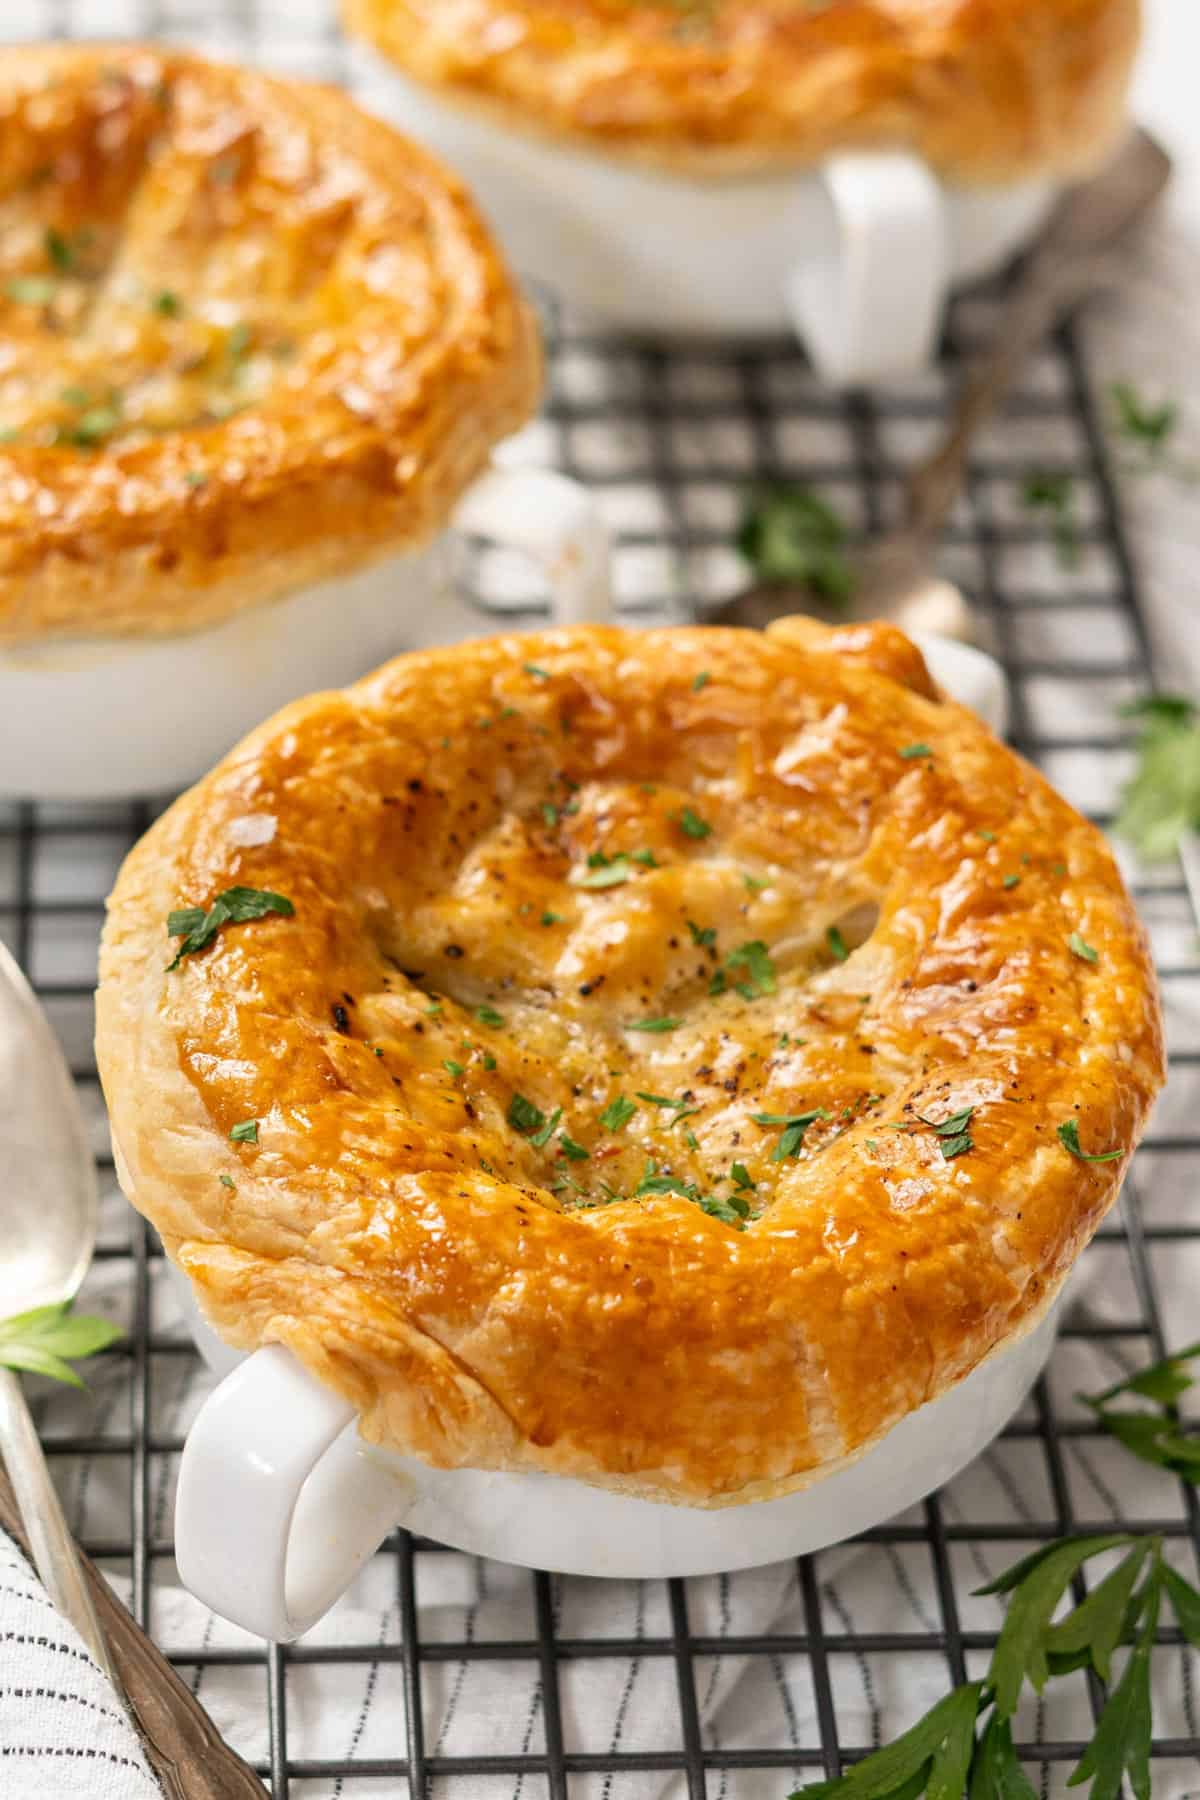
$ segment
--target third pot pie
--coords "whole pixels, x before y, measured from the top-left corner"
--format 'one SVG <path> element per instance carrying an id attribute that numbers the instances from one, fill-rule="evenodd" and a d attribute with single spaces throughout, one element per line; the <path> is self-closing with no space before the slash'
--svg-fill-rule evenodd
<path id="1" fill-rule="evenodd" d="M 637 633 L 598 627 L 487 640 L 400 658 L 353 688 L 297 702 L 258 730 L 158 821 L 126 861 L 109 906 L 98 1000 L 98 1051 L 122 1185 L 192 1281 L 205 1316 L 236 1347 L 281 1342 L 359 1410 L 365 1438 L 440 1465 L 546 1471 L 700 1507 L 771 1496 L 828 1474 L 1039 1319 L 1110 1204 L 1164 1074 L 1160 1012 L 1144 939 L 1103 837 L 972 715 L 934 692 L 919 654 L 895 629 L 786 622 L 766 634 L 698 628 Z"/>
<path id="2" fill-rule="evenodd" d="M 104 45 L 6 49 L 0 85 L 0 646 L 48 638 L 189 630 L 423 542 L 436 533 L 499 439 L 523 423 L 535 403 L 540 368 L 533 323 L 473 206 L 456 180 L 431 158 L 333 89 L 277 79 L 166 49 Z"/>
<path id="3" fill-rule="evenodd" d="M 1127 80 L 1139 32 L 1140 0 L 842 0 L 342 0 L 345 20 L 415 79 L 519 129 L 569 137 L 606 154 L 625 155 L 697 175 L 802 165 L 847 148 L 908 149 L 955 180 L 1009 183 L 1034 175 L 1072 175 L 1099 162 L 1121 123 Z"/>

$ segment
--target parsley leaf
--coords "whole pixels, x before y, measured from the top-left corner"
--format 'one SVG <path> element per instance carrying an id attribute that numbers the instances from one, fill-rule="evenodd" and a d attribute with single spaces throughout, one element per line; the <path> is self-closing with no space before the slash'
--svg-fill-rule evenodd
<path id="1" fill-rule="evenodd" d="M 532 1134 L 529 1141 L 537 1148 L 545 1148 L 548 1144 L 558 1126 L 562 1116 L 562 1107 L 557 1107 Z"/>
<path id="2" fill-rule="evenodd" d="M 524 1096 L 515 1092 L 511 1097 L 506 1116 L 508 1124 L 516 1130 L 525 1133 L 533 1132 L 544 1126 L 546 1115 L 535 1105 Z"/>
<path id="3" fill-rule="evenodd" d="M 697 947 L 710 948 L 715 946 L 717 938 L 717 933 L 715 929 L 710 927 L 702 928 L 695 921 L 688 919 L 686 923 L 693 942 Z"/>
<path id="4" fill-rule="evenodd" d="M 850 953 L 839 927 L 831 926 L 826 930 L 826 943 L 829 951 L 836 961 L 843 962 L 847 960 Z"/>
<path id="5" fill-rule="evenodd" d="M 601 852 L 592 852 L 588 859 L 588 869 L 586 873 L 571 875 L 572 885 L 587 889 L 604 889 L 620 885 L 629 879 L 632 872 L 629 857 L 622 852 L 611 858 Z"/>
<path id="6" fill-rule="evenodd" d="M 599 1122 L 607 1130 L 615 1132 L 623 1129 L 638 1111 L 636 1104 L 619 1094 L 608 1103 L 599 1116 Z"/>
<path id="7" fill-rule="evenodd" d="M 1080 551 L 1079 533 L 1075 518 L 1075 489 L 1071 476 L 1064 473 L 1037 471 L 1026 477 L 1021 487 L 1021 499 L 1027 510 L 1048 512 L 1053 521 L 1053 536 L 1058 563 L 1064 567 L 1072 567 L 1078 562 Z"/>
<path id="8" fill-rule="evenodd" d="M 1098 953 L 1093 947 L 1089 945 L 1077 931 L 1073 931 L 1068 938 L 1068 946 L 1070 950 L 1076 957 L 1093 964 L 1098 963 Z"/>
<path id="9" fill-rule="evenodd" d="M 546 680 L 550 679 L 550 675 L 547 670 L 531 663 L 525 663 L 523 666 L 524 672 L 537 680 Z"/>
<path id="10" fill-rule="evenodd" d="M 1121 435 L 1143 447 L 1152 455 L 1158 454 L 1166 445 L 1178 422 L 1178 406 L 1169 400 L 1156 407 L 1146 402 L 1128 380 L 1111 384 L 1110 393 L 1115 409 L 1117 426 Z"/>
<path id="11" fill-rule="evenodd" d="M 257 1144 L 259 1140 L 259 1122 L 257 1118 L 252 1118 L 234 1124 L 230 1130 L 229 1135 L 231 1141 Z"/>
<path id="12" fill-rule="evenodd" d="M 752 1191 L 756 1191 L 756 1184 L 751 1178 L 744 1164 L 736 1162 L 731 1166 L 730 1177 L 736 1188 Z"/>
<path id="13" fill-rule="evenodd" d="M 36 306 L 47 306 L 53 301 L 58 290 L 58 283 L 48 276 L 16 276 L 7 282 L 5 288 L 6 296 L 16 304 Z"/>
<path id="14" fill-rule="evenodd" d="M 1193 1384 L 1195 1378 L 1184 1369 L 1187 1363 L 1200 1356 L 1200 1343 L 1196 1343 L 1117 1383 L 1098 1395 L 1076 1396 L 1093 1410 L 1101 1427 L 1141 1460 L 1169 1471 L 1196 1485 L 1200 1485 L 1200 1439 L 1188 1434 L 1169 1409 Z M 1115 1398 L 1131 1394 L 1157 1402 L 1160 1411 L 1113 1409 L 1107 1404 Z"/>
<path id="15" fill-rule="evenodd" d="M 710 672 L 706 670 L 702 670 L 695 677 L 692 683 L 692 688 L 693 692 L 700 692 L 711 680 L 711 676 Z"/>
<path id="16" fill-rule="evenodd" d="M 660 1017 L 631 1022 L 622 1028 L 628 1031 L 633 1031 L 658 1034 L 669 1032 L 677 1029 L 681 1022 L 678 1018 Z"/>
<path id="17" fill-rule="evenodd" d="M 690 805 L 684 805 L 678 816 L 678 823 L 687 836 L 696 840 L 702 840 L 711 835 L 713 827 L 693 810 Z"/>
<path id="18" fill-rule="evenodd" d="M 854 1800 L 875 1800 L 919 1793 L 926 1788 L 925 1772 L 953 1743 L 953 1763 L 960 1764 L 967 1735 L 972 1733 L 979 1706 L 982 1684 L 976 1681 L 955 1689 L 892 1743 L 856 1762 L 841 1780 L 809 1784 L 792 1794 L 789 1800 L 822 1800 L 836 1793 Z M 956 1787 L 940 1787 L 940 1792 L 957 1800 L 964 1790 L 965 1766 Z"/>
<path id="19" fill-rule="evenodd" d="M 559 1144 L 563 1154 L 573 1161 L 589 1160 L 590 1152 L 570 1137 L 567 1133 L 563 1131 L 559 1138 Z"/>
<path id="20" fill-rule="evenodd" d="M 270 891 L 236 885 L 218 894 L 207 912 L 198 906 L 174 910 L 168 915 L 167 930 L 169 936 L 183 938 L 174 958 L 167 968 L 168 973 L 177 968 L 185 956 L 194 954 L 205 948 L 223 928 L 231 924 L 259 920 L 271 912 L 291 918 L 295 910 L 290 899 Z"/>
<path id="21" fill-rule="evenodd" d="M 750 500 L 736 538 L 736 547 L 762 583 L 802 583 L 831 603 L 844 604 L 856 587 L 856 576 L 846 553 L 847 531 L 840 517 L 828 503 L 807 488 L 779 484 L 761 490 Z"/>
<path id="22" fill-rule="evenodd" d="M 726 959 L 724 967 L 728 971 L 745 968 L 746 978 L 736 984 L 738 992 L 745 998 L 750 999 L 775 993 L 777 989 L 776 971 L 766 945 L 760 940 L 753 940 L 742 945 L 730 953 Z"/>
<path id="23" fill-rule="evenodd" d="M 48 1377 L 78 1388 L 84 1385 L 70 1362 L 89 1357 L 107 1348 L 125 1335 L 120 1327 L 102 1318 L 74 1313 L 72 1300 L 43 1306 L 0 1320 L 0 1366 Z"/>
<path id="24" fill-rule="evenodd" d="M 905 745 L 898 750 L 898 754 L 902 760 L 913 760 L 933 756 L 933 749 L 925 742 L 916 742 Z"/>
<path id="25" fill-rule="evenodd" d="M 1200 827 L 1200 724 L 1195 707 L 1184 696 L 1155 696 L 1123 709 L 1123 716 L 1141 720 L 1141 731 L 1136 744 L 1138 760 L 1133 776 L 1123 790 L 1114 831 L 1129 841 L 1143 860 L 1156 861 L 1174 855 L 1185 832 Z"/>
<path id="26" fill-rule="evenodd" d="M 486 1005 L 475 1008 L 475 1017 L 481 1023 L 487 1026 L 495 1028 L 503 1027 L 505 1023 L 504 1016 L 494 1009 Z"/>
<path id="27" fill-rule="evenodd" d="M 799 1153 L 807 1130 L 814 1122 L 828 1119 L 830 1115 L 823 1109 L 819 1108 L 796 1115 L 782 1115 L 759 1113 L 751 1115 L 753 1122 L 766 1126 L 780 1126 L 784 1128 L 770 1159 L 774 1162 L 782 1162 Z"/>
<path id="28" fill-rule="evenodd" d="M 1094 1154 L 1086 1154 L 1080 1146 L 1077 1121 L 1070 1119 L 1057 1126 L 1057 1136 L 1064 1147 L 1074 1158 L 1083 1162 L 1096 1163 L 1103 1163 L 1120 1160 L 1124 1153 L 1120 1148 Z"/>

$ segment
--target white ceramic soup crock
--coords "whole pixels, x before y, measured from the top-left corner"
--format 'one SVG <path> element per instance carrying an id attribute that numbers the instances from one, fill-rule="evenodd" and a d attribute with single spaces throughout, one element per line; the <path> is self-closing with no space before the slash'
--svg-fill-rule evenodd
<path id="1" fill-rule="evenodd" d="M 903 153 L 859 152 L 830 156 L 815 170 L 705 180 L 647 168 L 503 127 L 403 78 L 365 48 L 357 47 L 360 92 L 369 105 L 448 160 L 465 177 L 521 275 L 540 281 L 578 310 L 636 334 L 755 336 L 796 331 L 820 374 L 835 384 L 871 382 L 910 372 L 931 361 L 949 289 L 995 270 L 1035 234 L 1057 192 L 1050 180 L 971 188 L 945 185 L 920 158 Z"/>
<path id="2" fill-rule="evenodd" d="M 634 1578 L 696 1575 L 759 1565 L 841 1541 L 902 1510 L 954 1476 L 988 1444 L 1019 1406 L 1044 1365 L 1055 1336 L 1057 1306 L 1021 1338 L 990 1357 L 949 1392 L 905 1418 L 858 1461 L 804 1491 L 739 1508 L 737 1530 L 731 1530 L 729 1513 L 648 1502 L 561 1477 L 436 1468 L 409 1457 L 368 1447 L 358 1438 L 353 1407 L 317 1382 L 284 1347 L 270 1345 L 245 1358 L 223 1345 L 201 1319 L 186 1277 L 171 1269 L 184 1314 L 201 1350 L 223 1380 L 206 1400 L 187 1438 L 181 1461 L 176 1514 L 176 1558 L 184 1585 L 218 1613 L 260 1636 L 287 1640 L 304 1632 L 331 1606 L 391 1529 L 399 1525 L 460 1549 L 522 1565 L 585 1575 Z M 935 678 L 1001 730 L 1005 704 L 1004 678 L 991 658 L 965 647 L 927 639 L 922 645 Z"/>
<path id="3" fill-rule="evenodd" d="M 609 541 L 595 504 L 578 484 L 554 472 L 497 465 L 480 477 L 457 504 L 448 531 L 429 545 L 247 610 L 212 627 L 174 636 L 63 641 L 0 649 L 0 794 L 25 799 L 99 799 L 179 789 L 206 771 L 250 729 L 289 701 L 315 690 L 346 685 L 401 651 L 497 630 L 497 616 L 471 604 L 449 577 L 453 533 L 487 538 L 527 555 L 543 569 L 555 625 L 611 618 Z"/>

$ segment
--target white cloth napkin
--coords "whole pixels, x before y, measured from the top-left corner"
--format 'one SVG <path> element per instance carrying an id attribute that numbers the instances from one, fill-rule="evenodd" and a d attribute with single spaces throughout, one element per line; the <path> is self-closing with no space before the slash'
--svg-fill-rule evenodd
<path id="1" fill-rule="evenodd" d="M 106 1680 L 72 1626 L 57 1613 L 17 1546 L 0 1530 L 0 1792 L 12 1800 L 161 1800 L 161 1790 L 145 1761 L 136 1733 L 122 1712 Z"/>

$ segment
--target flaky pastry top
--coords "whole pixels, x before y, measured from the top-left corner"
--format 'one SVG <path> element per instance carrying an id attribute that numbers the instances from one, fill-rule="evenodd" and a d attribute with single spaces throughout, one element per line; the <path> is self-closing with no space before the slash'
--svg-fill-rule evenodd
<path id="1" fill-rule="evenodd" d="M 1102 836 L 966 710 L 935 695 L 918 652 L 892 627 L 824 628 L 798 621 L 762 635 L 732 630 L 587 628 L 494 639 L 398 659 L 352 689 L 297 702 L 259 730 L 158 821 L 126 861 L 109 906 L 98 1000 L 98 1052 L 122 1184 L 193 1282 L 203 1313 L 236 1346 L 281 1342 L 359 1409 L 366 1438 L 442 1465 L 544 1470 L 699 1506 L 755 1498 L 812 1480 L 856 1454 L 1039 1318 L 1110 1204 L 1164 1072 L 1159 1007 L 1144 938 Z M 190 950 L 181 934 L 233 886 L 279 897 L 286 910 L 227 924 Z"/>
<path id="2" fill-rule="evenodd" d="M 0 642 L 189 629 L 423 541 L 436 531 L 499 439 L 527 417 L 538 390 L 538 354 L 531 320 L 480 218 L 458 182 L 427 155 L 337 91 L 145 46 L 6 49 L 0 74 Z"/>
<path id="3" fill-rule="evenodd" d="M 1118 128 L 1139 27 L 1139 0 L 800 0 L 342 0 L 345 20 L 411 75 L 464 103 L 485 107 L 516 127 L 572 137 L 606 153 L 627 155 L 699 175 L 806 164 L 846 148 L 903 148 L 916 152 L 953 179 L 987 183 L 1077 173 L 1097 162 Z"/>

